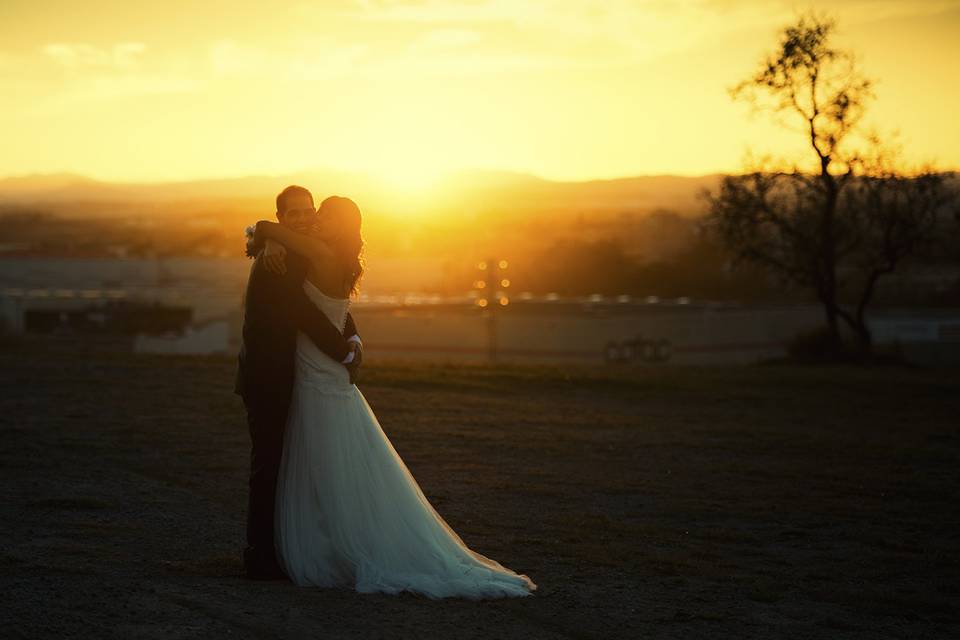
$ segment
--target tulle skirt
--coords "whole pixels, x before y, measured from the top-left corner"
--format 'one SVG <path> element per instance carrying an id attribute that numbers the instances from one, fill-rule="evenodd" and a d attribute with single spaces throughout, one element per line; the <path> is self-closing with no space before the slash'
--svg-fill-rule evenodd
<path id="1" fill-rule="evenodd" d="M 408 590 L 431 598 L 460 597 L 475 599 L 530 595 L 537 587 L 527 576 L 515 573 L 491 559 L 470 550 L 432 507 L 385 435 L 366 400 L 354 385 L 313 384 L 298 371 L 287 426 L 277 491 L 276 540 L 279 562 L 295 585 L 352 588 L 359 592 L 397 593 Z"/>

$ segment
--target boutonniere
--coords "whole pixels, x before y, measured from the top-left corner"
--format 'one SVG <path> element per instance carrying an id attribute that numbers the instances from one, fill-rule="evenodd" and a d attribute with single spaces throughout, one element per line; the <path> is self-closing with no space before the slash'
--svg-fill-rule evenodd
<path id="1" fill-rule="evenodd" d="M 259 247 L 257 247 L 254 241 L 256 225 L 250 225 L 245 228 L 246 248 L 246 257 L 255 258 L 258 252 Z"/>

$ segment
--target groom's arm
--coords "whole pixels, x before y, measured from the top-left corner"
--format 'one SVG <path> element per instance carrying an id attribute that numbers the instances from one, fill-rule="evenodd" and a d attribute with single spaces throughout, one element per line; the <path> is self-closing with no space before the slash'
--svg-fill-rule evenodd
<path id="1" fill-rule="evenodd" d="M 282 276 L 271 274 L 277 281 L 278 286 L 282 288 L 282 298 L 286 304 L 286 313 L 293 326 L 306 334 L 320 350 L 338 362 L 344 362 L 351 351 L 347 341 L 329 319 L 303 291 L 302 280 L 298 281 L 295 274 L 289 271 Z"/>
<path id="2" fill-rule="evenodd" d="M 352 314 L 348 312 L 347 316 L 344 330 L 343 335 L 346 336 L 350 339 L 354 339 L 359 342 L 360 340 Z"/>

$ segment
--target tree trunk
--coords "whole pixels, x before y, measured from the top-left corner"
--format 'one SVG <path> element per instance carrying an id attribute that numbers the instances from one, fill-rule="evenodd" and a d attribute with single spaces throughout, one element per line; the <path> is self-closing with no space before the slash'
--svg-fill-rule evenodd
<path id="1" fill-rule="evenodd" d="M 817 287 L 817 296 L 823 308 L 830 342 L 830 358 L 835 357 L 842 351 L 842 342 L 840 334 L 839 320 L 840 310 L 836 304 L 835 295 L 831 285 L 821 282 Z"/>
<path id="2" fill-rule="evenodd" d="M 865 320 L 861 317 L 855 317 L 841 310 L 837 313 L 844 320 L 846 324 L 855 335 L 857 342 L 857 353 L 861 358 L 868 359 L 872 356 L 872 346 L 873 348 L 872 334 Z"/>
<path id="3" fill-rule="evenodd" d="M 870 302 L 873 296 L 877 282 L 881 276 L 893 270 L 895 262 L 892 262 L 889 267 L 873 270 L 868 277 L 856 309 L 855 325 L 854 329 L 858 337 L 859 347 L 862 354 L 866 356 L 871 356 L 873 344 L 871 331 L 868 326 L 866 318 L 866 309 Z"/>
<path id="4" fill-rule="evenodd" d="M 824 307 L 831 346 L 831 357 L 838 356 L 842 351 L 842 340 L 840 334 L 840 330 L 838 318 L 839 314 L 836 305 L 831 301 L 824 301 Z"/>
<path id="5" fill-rule="evenodd" d="M 861 355 L 868 358 L 872 356 L 873 341 L 872 340 L 872 334 L 865 322 L 859 322 L 856 331 L 858 341 L 858 345 Z"/>
<path id="6" fill-rule="evenodd" d="M 821 223 L 821 248 L 822 288 L 821 295 L 827 317 L 827 323 L 832 344 L 832 356 L 837 357 L 842 353 L 843 347 L 839 329 L 838 318 L 840 311 L 837 301 L 837 284 L 836 271 L 837 267 L 835 231 L 834 227 L 838 192 L 836 181 L 829 171 L 830 157 L 821 155 L 815 144 L 813 145 L 821 159 L 821 178 L 825 191 Z"/>

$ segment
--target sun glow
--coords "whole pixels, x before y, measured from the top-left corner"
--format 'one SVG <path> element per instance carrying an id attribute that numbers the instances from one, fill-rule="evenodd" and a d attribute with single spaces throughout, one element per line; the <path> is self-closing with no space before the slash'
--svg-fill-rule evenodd
<path id="1" fill-rule="evenodd" d="M 376 169 L 372 172 L 374 177 L 391 190 L 403 195 L 421 195 L 427 193 L 442 180 L 446 173 L 427 164 L 419 164 L 412 159 L 405 163 L 398 163 L 387 168 Z"/>
<path id="2" fill-rule="evenodd" d="M 0 93 L 18 98 L 0 102 L 0 138 L 10 153 L 0 154 L 0 176 L 67 171 L 108 180 L 152 181 L 285 173 L 312 166 L 374 174 L 398 193 L 419 198 L 449 173 L 479 167 L 571 181 L 657 173 L 689 175 L 740 170 L 746 147 L 777 156 L 790 155 L 795 136 L 731 101 L 727 89 L 752 71 L 792 12 L 781 2 L 655 2 L 651 0 L 613 0 L 603 3 L 569 0 L 455 0 L 309 3 L 280 0 L 267 9 L 256 3 L 238 4 L 226 16 L 217 3 L 191 3 L 187 21 L 182 10 L 106 1 L 0 2 Z M 954 107 L 960 100 L 960 85 L 949 81 L 960 52 L 960 5 L 949 0 L 862 2 L 808 1 L 803 4 L 833 13 L 843 29 L 838 45 L 856 51 L 869 77 L 879 80 L 869 120 L 884 130 L 899 130 L 904 147 L 919 161 L 932 160 L 945 169 L 960 168 L 960 129 Z"/>

